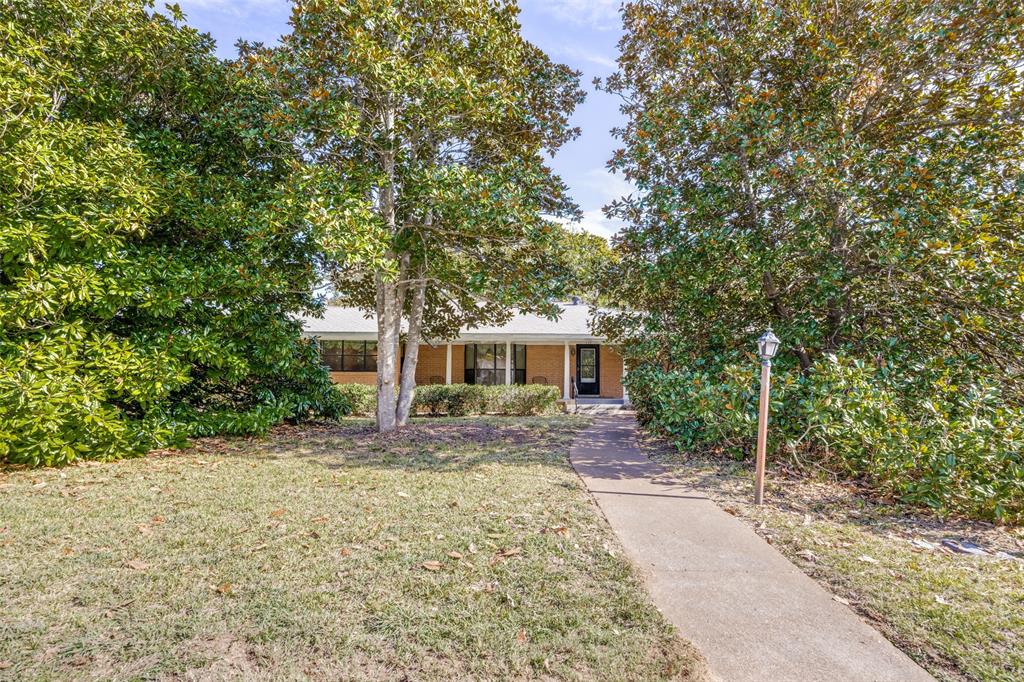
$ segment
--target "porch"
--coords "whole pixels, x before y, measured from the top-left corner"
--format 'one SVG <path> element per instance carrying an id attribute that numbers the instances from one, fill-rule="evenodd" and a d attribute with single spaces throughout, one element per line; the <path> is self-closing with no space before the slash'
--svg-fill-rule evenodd
<path id="1" fill-rule="evenodd" d="M 499 340 L 492 339 L 464 340 L 450 343 L 421 345 L 416 371 L 417 385 L 471 383 L 508 385 L 513 384 L 539 384 L 559 387 L 563 401 L 572 400 L 581 391 L 581 404 L 587 400 L 613 400 L 621 402 L 624 398 L 622 358 L 615 347 L 589 338 L 583 343 L 567 340 L 555 343 L 512 337 Z M 338 383 L 376 384 L 376 342 L 362 339 L 320 339 L 323 362 L 329 367 L 332 380 Z"/>

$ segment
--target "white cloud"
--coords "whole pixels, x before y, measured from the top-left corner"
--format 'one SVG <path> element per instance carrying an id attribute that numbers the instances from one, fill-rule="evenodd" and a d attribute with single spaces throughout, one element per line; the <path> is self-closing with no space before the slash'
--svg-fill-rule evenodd
<path id="1" fill-rule="evenodd" d="M 636 192 L 636 188 L 620 174 L 614 174 L 602 167 L 591 169 L 584 174 L 579 182 L 581 186 L 599 195 L 605 203 L 628 195 Z"/>
<path id="2" fill-rule="evenodd" d="M 558 54 L 573 60 L 587 62 L 601 67 L 610 71 L 614 71 L 618 66 L 614 58 L 583 48 L 571 45 L 558 47 Z"/>
<path id="3" fill-rule="evenodd" d="M 623 0 L 524 0 L 522 4 L 536 4 L 538 9 L 564 21 L 601 30 L 614 29 L 621 27 L 619 12 Z"/>
<path id="4" fill-rule="evenodd" d="M 564 220 L 559 221 L 571 230 L 587 232 L 604 238 L 608 240 L 616 233 L 625 226 L 625 222 L 619 219 L 610 219 L 606 217 L 601 209 L 597 209 L 583 212 L 582 220 L 573 224 Z"/>

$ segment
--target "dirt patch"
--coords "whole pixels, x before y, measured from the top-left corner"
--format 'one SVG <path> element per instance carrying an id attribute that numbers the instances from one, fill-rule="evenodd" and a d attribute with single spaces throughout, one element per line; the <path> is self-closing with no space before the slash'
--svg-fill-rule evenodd
<path id="1" fill-rule="evenodd" d="M 231 633 L 225 632 L 214 636 L 191 640 L 180 648 L 182 657 L 199 657 L 209 661 L 206 665 L 189 669 L 182 674 L 179 679 L 193 681 L 223 680 L 251 676 L 258 668 L 256 660 L 250 647 L 245 641 Z"/>

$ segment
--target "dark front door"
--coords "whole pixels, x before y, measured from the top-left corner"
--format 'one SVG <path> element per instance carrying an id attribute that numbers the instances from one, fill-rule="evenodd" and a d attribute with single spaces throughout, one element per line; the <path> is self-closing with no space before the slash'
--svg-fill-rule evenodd
<path id="1" fill-rule="evenodd" d="M 599 378 L 599 345 L 577 345 L 576 362 L 576 373 L 579 395 L 599 395 L 600 391 Z"/>

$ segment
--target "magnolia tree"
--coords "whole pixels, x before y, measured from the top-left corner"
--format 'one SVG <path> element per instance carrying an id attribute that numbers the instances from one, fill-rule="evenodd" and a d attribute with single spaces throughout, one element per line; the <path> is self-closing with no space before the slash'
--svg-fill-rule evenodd
<path id="1" fill-rule="evenodd" d="M 337 415 L 341 405 L 294 318 L 316 309 L 310 292 L 317 281 L 318 240 L 294 170 L 298 158 L 290 142 L 274 138 L 262 85 L 215 56 L 212 39 L 184 25 L 181 13 L 155 14 L 148 0 L 27 0 L 0 3 L 0 298 L 0 459 L 30 465 L 65 463 L 79 457 L 117 458 L 191 435 L 261 431 L 285 418 L 310 414 Z"/>
<path id="2" fill-rule="evenodd" d="M 1024 231 L 1024 6 L 1012 0 L 901 0 L 897 2 L 824 2 L 820 0 L 719 0 L 708 3 L 656 0 L 627 4 L 619 72 L 605 82 L 606 89 L 623 97 L 628 124 L 617 132 L 625 144 L 610 163 L 644 190 L 611 206 L 609 211 L 629 224 L 618 240 L 620 297 L 643 316 L 620 316 L 617 333 L 636 337 L 644 355 L 671 364 L 748 346 L 754 332 L 771 321 L 786 342 L 785 351 L 805 371 L 826 354 L 850 351 L 878 362 L 930 356 L 983 364 L 1009 380 L 1020 379 L 1024 308 L 1022 235 Z"/>
<path id="3" fill-rule="evenodd" d="M 750 448 L 757 412 L 754 339 L 771 323 L 783 341 L 773 392 L 773 443 L 796 464 L 809 461 L 861 479 L 886 497 L 991 519 L 1024 519 L 1024 365 L 1020 348 L 1024 328 L 1024 6 L 1017 0 L 898 0 L 847 2 L 816 0 L 650 0 L 626 4 L 618 72 L 603 84 L 624 100 L 623 147 L 610 162 L 640 190 L 609 208 L 627 223 L 615 246 L 621 257 L 610 278 L 626 312 L 601 319 L 606 335 L 623 341 L 631 368 L 627 382 L 639 416 L 689 448 L 708 443 L 740 453 Z"/>
<path id="4" fill-rule="evenodd" d="M 514 307 L 554 313 L 548 301 L 563 289 L 567 276 L 555 249 L 564 231 L 553 219 L 577 214 L 562 182 L 543 164 L 542 153 L 551 153 L 578 133 L 566 120 L 582 97 L 577 73 L 555 63 L 521 37 L 515 3 L 482 0 L 356 1 L 299 0 L 294 7 L 291 32 L 275 50 L 248 45 L 245 59 L 277 84 L 281 103 L 276 119 L 283 136 L 291 136 L 306 162 L 307 187 L 319 200 L 315 219 L 327 226 L 324 247 L 331 259 L 334 285 L 345 301 L 375 313 L 378 325 L 377 424 L 385 432 L 405 423 L 411 410 L 420 340 L 449 338 L 461 325 L 506 320 Z M 404 367 L 397 385 L 403 321 L 406 329 Z"/>

